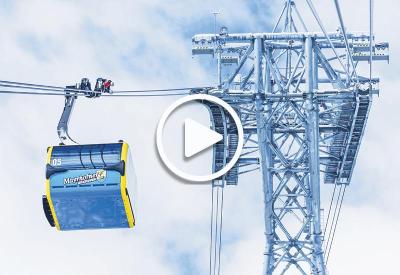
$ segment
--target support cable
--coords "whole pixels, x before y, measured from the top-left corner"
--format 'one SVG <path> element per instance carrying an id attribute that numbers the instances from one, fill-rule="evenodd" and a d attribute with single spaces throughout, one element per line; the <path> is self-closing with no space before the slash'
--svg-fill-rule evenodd
<path id="1" fill-rule="evenodd" d="M 46 88 L 50 89 L 54 91 L 56 90 L 63 91 L 65 90 L 65 87 L 53 86 L 39 84 L 27 83 L 10 81 L 0 80 L 0 84 L 7 84 L 11 85 L 22 86 L 33 87 Z M 74 91 L 85 92 L 85 90 L 75 89 L 70 89 Z M 0 85 L 2 86 L 4 85 Z"/>
<path id="2" fill-rule="evenodd" d="M 224 188 L 222 188 L 221 193 L 221 208 L 220 212 L 221 212 L 220 216 L 219 233 L 219 243 L 218 260 L 218 275 L 220 275 L 221 265 L 221 259 L 222 241 L 222 230 L 223 214 L 224 196 Z"/>
<path id="3" fill-rule="evenodd" d="M 189 95 L 189 93 L 163 93 L 161 94 L 118 94 L 114 95 L 114 94 L 107 95 L 103 95 L 101 96 L 108 97 L 154 97 L 171 96 L 178 96 Z"/>
<path id="4" fill-rule="evenodd" d="M 56 86 L 52 86 L 39 84 L 26 83 L 20 82 L 8 81 L 0 80 L 0 86 L 8 87 L 23 88 L 31 87 L 32 88 L 44 88 L 43 90 L 55 91 L 59 91 L 63 92 L 65 89 L 65 87 Z M 139 92 L 137 93 L 147 92 L 168 91 L 177 91 L 184 90 L 197 89 L 201 89 L 212 88 L 210 87 L 184 87 L 182 88 L 174 88 L 158 89 L 154 89 L 132 90 L 128 90 L 112 91 L 115 93 L 134 93 Z M 68 90 L 72 92 L 76 92 L 87 93 L 87 90 L 85 90 L 69 88 Z M 8 86 L 8 85 L 12 85 L 13 86 Z"/>
<path id="5" fill-rule="evenodd" d="M 65 95 L 64 93 L 50 92 L 28 92 L 18 91 L 4 90 L 0 90 L 0 94 L 5 94 L 22 95 L 37 95 L 54 96 L 60 96 L 65 97 Z M 85 96 L 82 94 L 76 94 L 76 96 Z"/>
<path id="6" fill-rule="evenodd" d="M 85 96 L 89 92 L 86 90 L 82 90 L 71 88 L 64 88 L 61 90 L 57 88 L 47 88 L 43 87 L 29 86 L 2 84 L 0 82 L 0 87 L 10 88 L 15 89 L 24 89 L 51 92 L 47 94 L 45 93 L 43 94 L 50 95 L 60 95 L 64 96 L 68 92 L 73 93 L 78 96 Z M 106 94 L 106 96 L 131 96 L 133 92 L 138 93 L 144 93 L 140 96 L 155 96 L 153 95 L 143 94 L 150 92 L 173 91 L 177 91 L 186 90 L 183 88 L 178 88 L 174 89 L 158 89 L 138 91 L 127 91 L 121 92 L 123 91 L 114 92 L 111 94 Z M 94 91 L 90 91 L 90 93 L 95 94 L 105 95 L 100 92 Z M 181 93 L 164 94 L 162 95 L 180 95 Z M 40 94 L 38 93 L 32 93 L 35 94 Z"/>
<path id="7" fill-rule="evenodd" d="M 332 233 L 333 231 L 334 221 L 335 221 L 338 208 L 340 201 L 340 197 L 342 193 L 343 186 L 341 185 L 339 189 L 339 192 L 336 200 L 335 205 L 334 211 L 331 224 L 329 230 L 328 238 L 327 238 L 325 247 L 324 251 L 327 251 L 331 238 Z M 327 255 L 326 252 L 325 255 Z"/>
<path id="8" fill-rule="evenodd" d="M 15 88 L 46 91 L 60 92 L 64 93 L 66 89 L 65 87 L 36 84 L 10 81 L 0 80 L 0 87 Z M 207 86 L 199 86 L 197 87 L 183 87 L 175 88 L 155 89 L 151 89 L 129 90 L 119 90 L 113 91 L 113 94 L 136 93 L 158 92 L 171 91 L 179 91 L 199 89 L 209 89 L 213 87 Z M 87 90 L 68 88 L 68 91 L 78 93 L 87 94 Z M 96 93 L 96 91 L 91 91 L 92 93 Z"/>
<path id="9" fill-rule="evenodd" d="M 332 207 L 336 191 L 337 187 L 337 184 L 335 184 L 333 192 L 331 199 L 329 208 L 327 217 L 326 224 L 325 226 L 323 235 L 325 236 L 327 228 L 329 224 L 329 220 Z"/>
<path id="10" fill-rule="evenodd" d="M 215 238 L 214 249 L 214 266 L 213 275 L 217 274 L 216 273 L 216 269 L 217 263 L 216 265 L 217 255 L 218 237 L 216 234 Z M 219 209 L 219 187 L 215 187 L 218 189 L 216 190 L 217 196 L 217 205 L 216 212 L 217 214 L 215 224 L 215 233 L 219 232 L 218 231 L 218 221 L 219 215 L 218 217 Z"/>
<path id="11" fill-rule="evenodd" d="M 329 246 L 329 250 L 327 251 L 326 258 L 326 265 L 328 264 L 329 256 L 330 256 L 330 252 L 332 248 L 332 246 L 336 231 L 340 215 L 340 214 L 342 207 L 343 202 L 345 193 L 346 191 L 347 185 L 345 185 L 344 190 L 342 194 L 341 200 L 340 203 L 339 209 L 336 220 L 335 224 L 331 241 Z"/>
<path id="12" fill-rule="evenodd" d="M 209 274 L 212 275 L 212 251 L 213 243 L 214 237 L 213 239 L 214 233 L 213 235 L 213 230 L 214 212 L 213 214 L 214 208 L 214 194 L 213 196 L 214 191 L 212 187 L 211 192 L 211 215 L 210 232 L 210 251 L 209 270 Z"/>
<path id="13" fill-rule="evenodd" d="M 181 96 L 190 94 L 188 93 L 164 93 L 162 94 L 116 94 L 118 95 L 110 94 L 102 95 L 102 97 L 152 97 L 173 96 Z M 48 92 L 30 92 L 16 91 L 4 90 L 0 90 L 0 94 L 4 94 L 23 95 L 33 95 L 56 96 L 60 96 L 64 97 L 66 93 Z M 73 96 L 86 96 L 83 94 L 76 94 Z"/>
<path id="14" fill-rule="evenodd" d="M 62 95 L 64 95 L 66 90 L 76 93 L 82 94 L 81 92 L 77 92 L 72 90 L 73 89 L 67 89 L 65 88 L 61 90 L 61 89 L 50 88 L 35 86 L 16 85 L 2 84 L 0 81 L 0 87 L 16 89 L 23 89 L 32 90 L 43 91 L 47 91 L 55 93 L 57 92 L 61 94 Z"/>

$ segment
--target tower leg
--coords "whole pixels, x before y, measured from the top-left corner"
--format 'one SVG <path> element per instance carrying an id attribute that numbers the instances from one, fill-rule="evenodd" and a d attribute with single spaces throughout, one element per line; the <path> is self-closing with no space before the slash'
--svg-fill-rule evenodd
<path id="1" fill-rule="evenodd" d="M 271 130 L 265 121 L 265 112 L 269 112 L 270 108 L 267 106 L 264 110 L 264 90 L 268 90 L 271 84 L 269 70 L 267 65 L 265 62 L 265 70 L 264 74 L 265 78 L 265 83 L 263 83 L 262 58 L 264 52 L 262 38 L 256 38 L 254 43 L 255 59 L 255 66 L 254 70 L 256 82 L 255 90 L 256 92 L 256 100 L 255 105 L 256 109 L 257 131 L 259 148 L 261 160 L 261 169 L 263 180 L 263 187 L 265 211 L 264 213 L 266 242 L 265 255 L 264 274 L 272 274 L 274 260 L 273 255 L 274 230 L 273 227 L 273 205 L 272 194 L 273 190 L 272 179 L 272 174 L 268 167 L 272 167 L 272 153 L 266 141 L 271 139 Z M 265 88 L 262 86 L 266 85 Z"/>
<path id="2" fill-rule="evenodd" d="M 314 43 L 313 38 L 307 36 L 305 43 L 306 71 L 307 96 L 306 100 L 307 120 L 307 125 L 306 129 L 307 133 L 307 138 L 309 146 L 309 180 L 311 192 L 311 198 L 313 249 L 313 263 L 312 274 L 326 274 L 326 270 L 323 257 L 321 234 L 320 196 L 320 175 L 319 152 L 319 108 L 315 96 L 315 82 L 314 84 L 316 70 L 314 69 L 316 56 L 314 53 Z"/>

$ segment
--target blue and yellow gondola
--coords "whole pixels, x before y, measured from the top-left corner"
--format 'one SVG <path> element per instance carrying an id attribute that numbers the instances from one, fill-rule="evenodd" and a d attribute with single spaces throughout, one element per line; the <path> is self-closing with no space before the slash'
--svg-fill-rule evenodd
<path id="1" fill-rule="evenodd" d="M 46 193 L 43 197 L 43 206 L 46 217 L 51 226 L 55 227 L 59 230 L 72 230 L 118 228 L 132 228 L 135 224 L 134 212 L 127 188 L 128 183 L 131 186 L 136 184 L 132 161 L 128 144 L 124 142 L 120 143 L 58 146 L 48 147 L 46 170 Z"/>

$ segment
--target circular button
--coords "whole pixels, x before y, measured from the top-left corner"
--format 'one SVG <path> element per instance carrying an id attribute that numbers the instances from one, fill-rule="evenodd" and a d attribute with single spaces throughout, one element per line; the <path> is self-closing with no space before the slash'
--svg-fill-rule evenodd
<path id="1" fill-rule="evenodd" d="M 179 99 L 167 108 L 161 117 L 156 130 L 156 145 L 161 159 L 167 168 L 177 176 L 183 179 L 194 182 L 204 182 L 213 180 L 222 176 L 226 173 L 233 167 L 240 157 L 244 141 L 243 128 L 239 117 L 233 108 L 227 103 L 217 97 L 205 94 L 197 94 L 195 95 L 190 95 Z M 164 127 L 167 120 L 174 110 L 186 103 L 191 101 L 195 101 L 197 100 L 203 100 L 211 102 L 224 108 L 232 117 L 237 127 L 238 137 L 238 144 L 235 152 L 231 160 L 220 170 L 208 175 L 193 175 L 185 172 L 179 169 L 170 161 L 165 152 L 162 140 Z"/>

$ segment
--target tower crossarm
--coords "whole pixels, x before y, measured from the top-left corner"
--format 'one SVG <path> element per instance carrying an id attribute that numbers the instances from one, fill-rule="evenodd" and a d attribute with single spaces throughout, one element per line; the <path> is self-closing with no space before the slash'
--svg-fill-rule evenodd
<path id="1" fill-rule="evenodd" d="M 326 36 L 320 32 L 300 32 L 288 33 L 235 33 L 223 35 L 217 34 L 198 34 L 192 37 L 192 41 L 193 45 L 197 45 L 217 43 L 239 43 L 252 42 L 256 38 L 260 38 L 266 42 L 273 41 L 285 41 L 294 40 L 303 41 L 307 37 L 311 37 L 318 40 L 326 40 Z M 349 39 L 360 41 L 369 41 L 369 34 L 365 33 L 347 33 L 348 40 Z M 330 39 L 343 40 L 343 35 L 339 32 L 332 32 L 327 34 Z"/>

